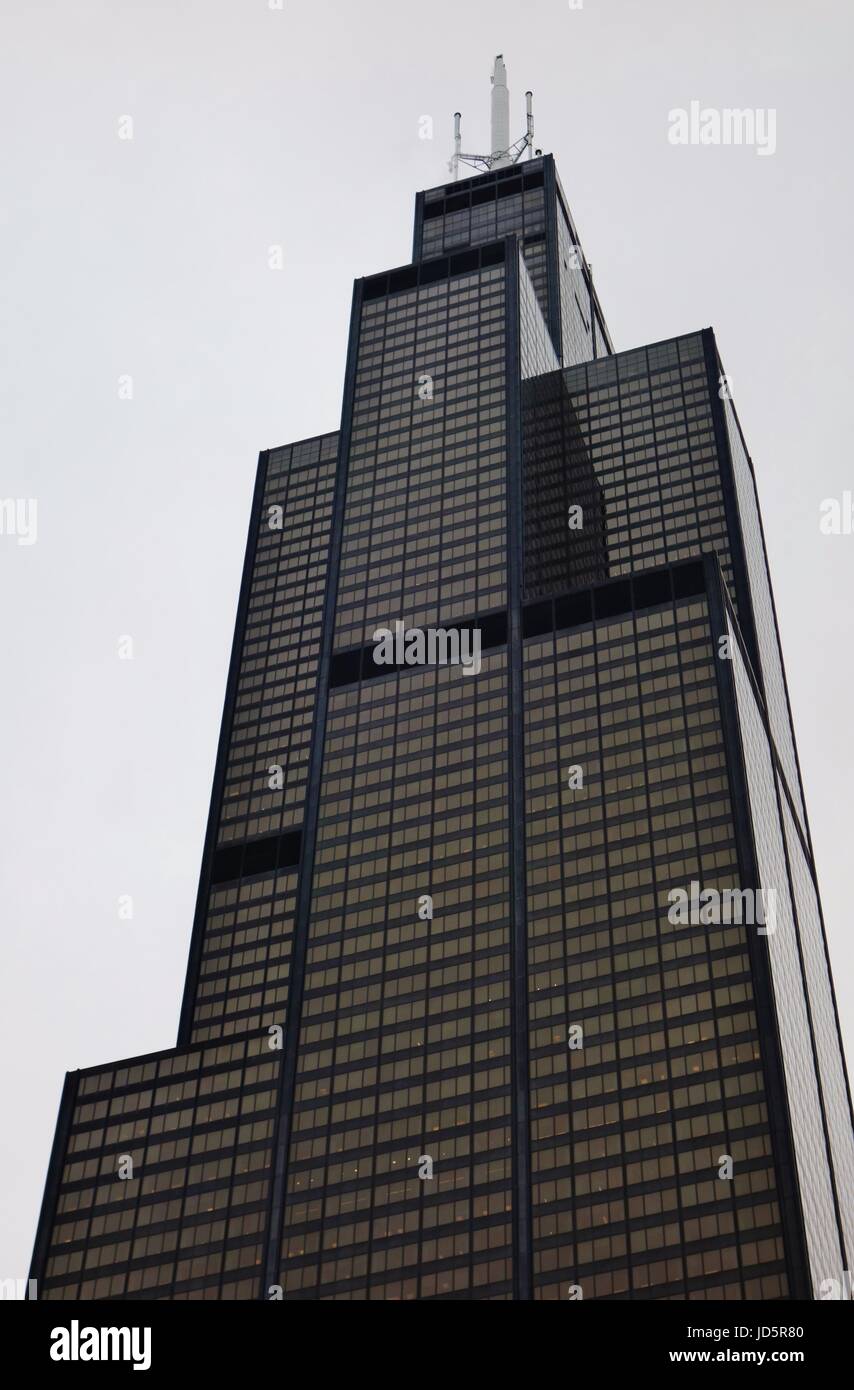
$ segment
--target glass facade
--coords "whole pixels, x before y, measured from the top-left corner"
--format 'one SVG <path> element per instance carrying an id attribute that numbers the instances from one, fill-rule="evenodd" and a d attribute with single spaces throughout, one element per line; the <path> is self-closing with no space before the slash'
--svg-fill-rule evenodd
<path id="1" fill-rule="evenodd" d="M 594 522 L 598 540 L 601 529 L 609 576 L 625 575 L 710 551 L 718 552 L 728 586 L 733 589 L 733 574 L 722 478 L 702 336 L 695 334 L 565 370 L 553 386 L 557 430 L 562 433 L 567 472 L 593 476 L 601 490 L 602 506 Z M 562 446 L 554 444 L 559 459 Z"/>
<path id="2" fill-rule="evenodd" d="M 812 1297 L 852 1261 L 854 1156 L 850 1106 L 753 476 L 710 330 L 615 355 L 551 156 L 417 195 L 413 263 L 356 282 L 340 430 L 265 453 L 259 463 L 177 1049 L 67 1076 L 32 1264 L 41 1297 L 336 1300 L 779 1299 Z M 743 917 L 673 918 L 673 897 L 699 889 L 721 902 L 772 887 L 779 896 L 775 933 Z M 384 653 L 382 632 L 478 639 L 476 669 L 430 649 Z"/>
<path id="3" fill-rule="evenodd" d="M 75 1073 L 66 1096 L 67 1128 L 53 1221 L 39 1286 L 42 1299 L 250 1299 L 256 1297 L 267 1214 L 279 1058 L 261 1037 L 172 1052 Z"/>
<path id="4" fill-rule="evenodd" d="M 206 1042 L 285 1022 L 294 920 L 299 830 L 302 823 L 316 688 L 338 437 L 334 433 L 270 451 L 262 457 L 247 551 L 245 607 L 223 726 L 222 776 L 215 788 L 209 827 L 211 869 L 200 890 L 180 1042 Z M 264 869 L 281 871 L 261 879 Z"/>
<path id="5" fill-rule="evenodd" d="M 720 891 L 740 884 L 709 613 L 702 596 L 532 639 L 525 646 L 526 802 L 535 1298 L 615 1297 L 711 1299 L 779 1298 L 788 1292 L 759 1035 L 744 925 L 686 926 L 668 921 L 668 892 L 696 880 Z M 733 1180 L 717 1177 L 722 1154 L 734 1158 Z"/>
<path id="6" fill-rule="evenodd" d="M 734 624 L 730 623 L 733 671 L 759 881 L 776 895 L 777 926 L 767 937 L 773 989 L 785 1068 L 789 1114 L 804 1215 L 812 1288 L 818 1297 L 824 1280 L 841 1280 L 851 1236 L 854 1151 L 837 1027 L 809 852 L 786 793 L 786 784 L 769 730 L 773 727 L 772 707 L 762 702 Z"/>
<path id="7" fill-rule="evenodd" d="M 218 845 L 290 829 L 301 824 L 316 683 L 338 437 L 332 434 L 268 452 L 262 504 L 253 538 L 254 559 L 245 632 L 242 641 L 235 704 L 217 838 Z M 269 765 L 282 767 L 281 788 L 269 788 Z"/>
<path id="8" fill-rule="evenodd" d="M 552 332 L 554 346 L 565 366 L 607 355 L 613 348 L 586 258 L 555 169 L 553 157 L 548 155 L 426 191 L 416 201 L 415 260 L 431 258 L 453 249 L 484 244 L 511 234 L 517 236 L 544 319 Z"/>
<path id="9" fill-rule="evenodd" d="M 432 258 L 450 250 L 493 242 L 510 234 L 518 235 L 544 315 L 548 315 L 548 295 L 546 249 L 546 205 L 544 167 L 541 159 L 428 191 L 423 195 L 423 215 L 415 253 L 415 260 Z"/>
<path id="10" fill-rule="evenodd" d="M 776 620 L 754 477 L 732 401 L 727 391 L 723 405 L 727 440 L 731 457 L 740 529 L 743 542 L 749 588 L 753 610 L 757 649 L 755 665 L 761 679 L 768 710 L 771 733 L 787 786 L 802 831 L 806 831 L 806 819 Z"/>
<path id="11" fill-rule="evenodd" d="M 448 667 L 387 676 L 331 692 L 297 1072 L 281 1276 L 287 1297 L 338 1298 L 508 1297 L 511 1276 L 510 1187 L 508 807 L 507 803 L 506 652 L 488 655 L 476 680 Z"/>
<path id="12" fill-rule="evenodd" d="M 502 606 L 506 603 L 505 510 L 505 267 L 499 264 L 363 302 L 361 313 L 349 454 L 346 505 L 335 619 L 336 649 L 369 643 L 376 628 L 400 618 L 412 627 L 438 625 Z"/>

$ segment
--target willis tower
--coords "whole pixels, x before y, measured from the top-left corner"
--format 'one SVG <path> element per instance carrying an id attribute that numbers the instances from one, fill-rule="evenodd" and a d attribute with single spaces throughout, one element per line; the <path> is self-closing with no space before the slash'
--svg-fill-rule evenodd
<path id="1" fill-rule="evenodd" d="M 849 1093 L 754 476 L 712 329 L 617 353 L 553 159 L 535 147 L 530 92 L 525 133 L 512 144 L 505 65 L 495 59 L 491 151 L 465 155 L 458 115 L 450 182 L 416 195 L 411 261 L 355 281 L 340 429 L 260 454 L 176 1047 L 67 1074 L 31 1269 L 39 1299 L 390 1300 L 772 1300 L 825 1298 L 854 1259 L 854 1144 Z M 380 658 L 381 633 L 402 635 L 389 660 Z M 452 659 L 467 643 L 477 666 Z"/>

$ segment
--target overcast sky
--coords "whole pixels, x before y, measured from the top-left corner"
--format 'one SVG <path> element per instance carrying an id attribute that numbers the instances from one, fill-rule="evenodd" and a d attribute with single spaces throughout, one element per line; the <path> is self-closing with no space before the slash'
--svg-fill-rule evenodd
<path id="1" fill-rule="evenodd" d="M 850 74 L 854 13 L 848 0 L 584 0 L 580 9 L 563 0 L 310 1 L 224 0 L 3 0 L 0 39 L 0 324 L 0 498 L 38 499 L 36 544 L 0 534 L 0 600 L 6 637 L 0 697 L 0 907 L 2 911 L 0 1279 L 26 1275 L 64 1072 L 174 1045 L 258 450 L 338 428 L 352 279 L 409 261 L 414 191 L 446 181 L 454 109 L 463 112 L 463 148 L 488 148 L 489 75 L 496 52 L 507 60 L 513 138 L 524 131 L 524 89 L 533 88 L 537 144 L 555 156 L 618 351 L 713 325 L 757 474 L 840 1010 L 854 1048 L 854 951 L 849 904 L 854 743 L 850 606 L 854 535 L 821 535 L 819 504 L 852 489 L 852 234 Z M 776 150 L 669 144 L 667 113 L 691 105 L 776 110 Z M 133 920 L 119 919 L 118 898 L 133 896 Z M 133 637 L 134 660 L 117 658 L 122 635 Z M 269 269 L 269 247 L 282 246 L 282 270 Z M 120 379 L 131 377 L 133 399 L 120 398 Z"/>

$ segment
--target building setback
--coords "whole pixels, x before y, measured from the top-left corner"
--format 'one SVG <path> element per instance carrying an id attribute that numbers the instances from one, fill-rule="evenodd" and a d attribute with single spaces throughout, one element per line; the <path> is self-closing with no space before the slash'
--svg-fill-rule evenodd
<path id="1" fill-rule="evenodd" d="M 67 1075 L 31 1268 L 41 1299 L 814 1299 L 854 1258 L 854 1144 L 847 1082 L 752 468 L 710 329 L 616 354 L 551 155 L 504 165 L 417 195 L 412 263 L 355 282 L 340 430 L 260 455 L 177 1048 Z M 376 664 L 374 632 L 403 620 L 409 629 L 473 629 L 480 635 L 481 668 Z M 673 900 L 692 889 L 773 894 L 774 919 L 674 921 Z"/>

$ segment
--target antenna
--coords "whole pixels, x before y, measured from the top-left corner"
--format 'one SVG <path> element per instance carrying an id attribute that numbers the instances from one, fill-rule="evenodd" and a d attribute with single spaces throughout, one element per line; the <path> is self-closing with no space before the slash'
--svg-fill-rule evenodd
<path id="1" fill-rule="evenodd" d="M 492 78 L 491 103 L 491 156 L 494 167 L 501 167 L 509 163 L 506 153 L 510 143 L 509 92 L 507 86 L 507 76 L 503 56 L 499 54 L 495 60 Z"/>
<path id="2" fill-rule="evenodd" d="M 505 167 L 518 163 L 527 148 L 530 158 L 534 157 L 533 135 L 534 131 L 531 90 L 526 92 L 526 133 L 511 145 L 510 140 L 509 93 L 507 85 L 507 75 L 503 55 L 499 54 L 495 59 L 491 82 L 491 108 L 490 112 L 491 152 L 487 154 L 466 154 L 461 152 L 460 112 L 454 113 L 454 154 L 449 164 L 456 180 L 459 175 L 460 161 L 481 170 Z"/>
<path id="3" fill-rule="evenodd" d="M 461 146 L 461 131 L 460 127 L 461 117 L 461 112 L 454 112 L 454 154 L 451 161 L 450 166 L 453 172 L 455 181 L 459 178 L 459 166 Z"/>

